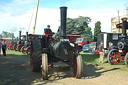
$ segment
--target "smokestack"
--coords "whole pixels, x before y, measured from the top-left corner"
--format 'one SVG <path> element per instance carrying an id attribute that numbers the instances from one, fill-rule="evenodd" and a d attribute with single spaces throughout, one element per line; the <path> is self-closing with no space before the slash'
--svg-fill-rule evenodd
<path id="1" fill-rule="evenodd" d="M 28 41 L 28 32 L 26 32 L 26 41 Z"/>
<path id="2" fill-rule="evenodd" d="M 128 7 L 126 7 L 126 15 L 128 18 Z"/>
<path id="3" fill-rule="evenodd" d="M 21 41 L 21 31 L 19 31 L 19 41 Z"/>
<path id="4" fill-rule="evenodd" d="M 17 36 L 16 41 L 18 41 L 18 37 Z"/>
<path id="5" fill-rule="evenodd" d="M 122 19 L 122 34 L 125 35 L 126 35 L 127 23 L 127 18 L 125 17 L 123 18 Z"/>
<path id="6" fill-rule="evenodd" d="M 13 35 L 12 33 L 12 41 L 13 39 L 14 33 Z"/>
<path id="7" fill-rule="evenodd" d="M 66 24 L 67 12 L 67 7 L 63 7 L 65 6 L 61 7 L 60 8 L 61 21 L 61 28 L 60 35 L 61 39 L 66 39 Z"/>

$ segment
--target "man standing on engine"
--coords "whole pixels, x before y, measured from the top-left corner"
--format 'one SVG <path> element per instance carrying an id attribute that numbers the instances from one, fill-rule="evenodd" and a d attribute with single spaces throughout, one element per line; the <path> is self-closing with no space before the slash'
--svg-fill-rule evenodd
<path id="1" fill-rule="evenodd" d="M 51 28 L 50 30 L 50 25 L 47 25 L 47 28 L 44 29 L 44 35 L 48 32 L 52 32 Z"/>

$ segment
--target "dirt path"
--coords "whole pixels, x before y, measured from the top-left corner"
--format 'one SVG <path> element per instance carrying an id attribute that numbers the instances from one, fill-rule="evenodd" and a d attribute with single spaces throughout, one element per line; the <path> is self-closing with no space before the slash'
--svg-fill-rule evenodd
<path id="1" fill-rule="evenodd" d="M 29 56 L 21 56 L 13 55 L 9 55 L 7 56 L 0 56 L 0 85 L 128 85 L 128 71 L 121 71 L 120 68 L 109 68 L 101 66 L 95 66 L 90 64 L 86 65 L 84 65 L 84 68 L 83 75 L 82 79 L 76 79 L 74 78 L 72 73 L 72 69 L 68 70 L 65 70 L 65 68 L 57 68 L 49 69 L 49 80 L 42 80 L 41 76 L 41 72 L 35 73 L 31 72 L 29 62 L 29 58 L 26 58 Z"/>

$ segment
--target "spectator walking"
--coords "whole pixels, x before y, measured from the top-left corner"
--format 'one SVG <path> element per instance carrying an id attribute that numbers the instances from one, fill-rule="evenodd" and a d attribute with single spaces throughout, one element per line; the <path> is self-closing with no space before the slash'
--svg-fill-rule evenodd
<path id="1" fill-rule="evenodd" d="M 2 45 L 3 56 L 6 56 L 6 45 L 4 41 L 3 40 Z"/>
<path id="2" fill-rule="evenodd" d="M 99 48 L 100 58 L 99 59 L 99 63 L 104 63 L 104 52 L 103 41 L 101 41 Z"/>

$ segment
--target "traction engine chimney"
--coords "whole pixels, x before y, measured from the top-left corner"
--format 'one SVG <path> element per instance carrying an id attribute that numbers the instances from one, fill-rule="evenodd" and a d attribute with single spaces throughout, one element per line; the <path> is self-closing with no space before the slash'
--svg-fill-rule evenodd
<path id="1" fill-rule="evenodd" d="M 19 31 L 19 41 L 21 41 L 21 31 Z"/>
<path id="2" fill-rule="evenodd" d="M 28 42 L 28 32 L 26 32 L 26 42 Z"/>
<path id="3" fill-rule="evenodd" d="M 127 18 L 122 18 L 122 34 L 124 35 L 128 35 L 126 34 L 127 24 Z"/>
<path id="4" fill-rule="evenodd" d="M 66 23 L 67 11 L 67 7 L 60 7 L 60 13 L 61 17 L 60 15 L 61 19 L 61 28 L 60 31 L 61 29 L 60 34 L 60 39 L 66 39 Z"/>

